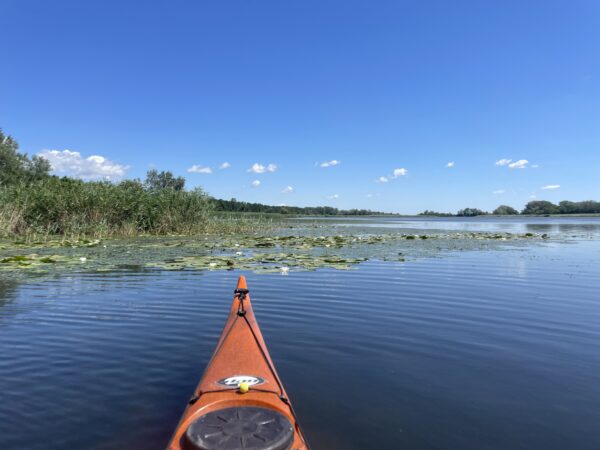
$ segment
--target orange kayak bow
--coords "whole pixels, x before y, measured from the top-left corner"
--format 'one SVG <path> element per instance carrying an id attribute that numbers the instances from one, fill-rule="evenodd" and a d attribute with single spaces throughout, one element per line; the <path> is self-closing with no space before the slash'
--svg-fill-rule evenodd
<path id="1" fill-rule="evenodd" d="M 227 322 L 210 362 L 183 415 L 168 446 L 169 450 L 308 450 L 295 414 L 268 352 L 253 312 L 245 278 L 240 276 Z"/>

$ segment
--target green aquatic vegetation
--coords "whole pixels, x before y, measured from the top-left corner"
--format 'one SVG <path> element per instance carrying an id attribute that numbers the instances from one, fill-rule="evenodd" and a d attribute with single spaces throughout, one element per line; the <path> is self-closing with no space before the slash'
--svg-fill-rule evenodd
<path id="1" fill-rule="evenodd" d="M 57 260 L 50 257 L 43 257 L 38 260 L 42 263 L 48 264 L 49 263 L 56 263 L 57 261 Z"/>
<path id="2" fill-rule="evenodd" d="M 92 239 L 89 243 L 80 242 L 90 238 L 123 237 L 135 237 L 147 234 L 158 236 L 177 234 L 188 236 L 201 233 L 214 234 L 233 234 L 259 232 L 269 232 L 280 219 L 276 216 L 257 214 L 225 213 L 215 210 L 215 201 L 199 188 L 184 190 L 182 184 L 171 186 L 157 185 L 148 179 L 145 184 L 137 180 L 125 180 L 121 183 L 99 182 L 90 182 L 62 177 L 43 177 L 26 183 L 0 183 L 0 236 L 9 239 L 20 240 L 19 244 L 42 243 L 63 238 L 80 240 L 75 246 L 97 245 Z M 63 245 L 68 245 L 70 241 L 60 241 Z"/>
<path id="3" fill-rule="evenodd" d="M 190 256 L 177 258 L 162 262 L 147 262 L 144 267 L 151 269 L 180 270 L 192 269 L 203 270 L 250 270 L 261 273 L 272 272 L 279 272 L 286 273 L 299 270 L 313 270 L 323 267 L 339 269 L 349 269 L 354 265 L 366 260 L 366 258 L 341 258 L 294 253 L 260 253 L 256 252 L 246 256 L 230 255 L 224 255 L 218 256 L 212 255 Z"/>
<path id="4" fill-rule="evenodd" d="M 50 254 L 46 255 L 34 254 L 27 255 L 16 255 L 0 258 L 0 272 L 9 273 L 23 269 L 26 269 L 28 273 L 47 273 L 51 271 L 66 271 L 71 270 L 76 267 L 79 267 L 87 261 L 85 257 Z"/>
<path id="5" fill-rule="evenodd" d="M 35 249 L 35 255 L 24 252 L 28 245 L 3 242 L 0 252 L 0 270 L 4 273 L 54 273 L 78 271 L 108 272 L 113 271 L 150 270 L 249 270 L 261 273 L 278 273 L 286 274 L 300 270 L 315 270 L 321 268 L 347 270 L 369 259 L 402 262 L 417 258 L 437 256 L 455 251 L 476 250 L 482 249 L 489 250 L 528 245 L 537 240 L 542 243 L 541 235 L 434 231 L 424 233 L 388 231 L 373 233 L 370 229 L 356 230 L 344 230 L 339 227 L 315 227 L 311 226 L 281 229 L 269 235 L 245 234 L 241 235 L 157 236 L 145 236 L 129 239 L 94 240 L 76 239 L 30 244 L 30 248 Z"/>
<path id="6" fill-rule="evenodd" d="M 29 242 L 21 240 L 9 243 L 8 241 L 0 247 L 5 249 L 13 247 L 32 248 L 75 248 L 96 247 L 102 244 L 100 239 L 79 239 L 53 239 L 45 241 L 33 241 Z"/>
<path id="7" fill-rule="evenodd" d="M 100 239 L 89 240 L 87 239 L 81 239 L 77 240 L 69 240 L 63 241 L 61 242 L 61 246 L 68 247 L 94 247 L 99 246 L 101 242 Z"/>
<path id="8" fill-rule="evenodd" d="M 15 255 L 15 256 L 4 258 L 0 261 L 1 263 L 5 263 L 18 262 L 16 263 L 28 261 L 30 259 L 26 256 L 22 255 Z"/>

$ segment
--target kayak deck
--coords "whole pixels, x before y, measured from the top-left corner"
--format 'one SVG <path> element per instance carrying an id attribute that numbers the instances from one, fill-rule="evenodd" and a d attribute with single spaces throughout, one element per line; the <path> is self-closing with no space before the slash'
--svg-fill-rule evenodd
<path id="1" fill-rule="evenodd" d="M 168 447 L 169 450 L 211 450 L 222 449 L 271 450 L 308 449 L 293 409 L 271 359 L 253 312 L 245 278 L 240 276 L 227 322 L 208 366 L 187 407 Z"/>

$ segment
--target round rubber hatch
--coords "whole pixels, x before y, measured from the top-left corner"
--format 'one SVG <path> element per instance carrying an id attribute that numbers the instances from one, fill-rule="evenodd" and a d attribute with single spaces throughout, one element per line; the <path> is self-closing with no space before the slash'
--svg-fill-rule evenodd
<path id="1" fill-rule="evenodd" d="M 188 427 L 182 439 L 182 447 L 187 450 L 286 450 L 291 447 L 294 437 L 293 426 L 285 416 L 274 410 L 257 407 L 233 407 L 207 413 L 196 420 Z"/>

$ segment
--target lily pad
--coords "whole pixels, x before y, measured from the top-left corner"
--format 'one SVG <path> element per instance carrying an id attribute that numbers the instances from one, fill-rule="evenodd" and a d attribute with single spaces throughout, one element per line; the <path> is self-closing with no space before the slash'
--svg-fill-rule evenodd
<path id="1" fill-rule="evenodd" d="M 543 236 L 531 233 L 527 234 L 458 232 L 441 230 L 424 233 L 420 229 L 413 232 L 380 229 L 377 233 L 367 230 L 343 229 L 339 227 L 308 224 L 304 227 L 281 228 L 268 235 L 251 234 L 231 236 L 202 235 L 198 236 L 167 236 L 163 237 L 141 236 L 133 239 L 91 240 L 65 240 L 31 244 L 2 241 L 0 252 L 0 270 L 4 273 L 54 273 L 78 271 L 95 271 L 102 272 L 132 270 L 251 270 L 260 273 L 286 273 L 323 268 L 347 270 L 369 259 L 401 262 L 417 258 L 437 256 L 455 251 L 511 248 L 544 241 Z M 36 254 L 27 254 L 24 248 L 34 250 Z"/>

